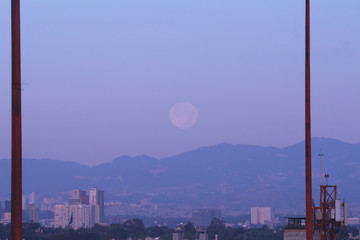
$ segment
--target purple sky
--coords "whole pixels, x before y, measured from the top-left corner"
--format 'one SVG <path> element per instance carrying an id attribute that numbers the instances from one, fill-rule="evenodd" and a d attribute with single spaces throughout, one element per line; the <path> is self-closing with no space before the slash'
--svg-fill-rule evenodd
<path id="1" fill-rule="evenodd" d="M 23 130 L 23 158 L 50 158 L 92 164 L 109 161 L 120 155 L 136 155 L 145 154 L 157 157 L 163 157 L 200 147 L 225 142 L 237 144 L 242 143 L 271 146 L 285 146 L 304 140 L 304 1 L 274 0 L 161 0 L 76 0 L 36 0 L 21 2 L 22 32 Z M 360 143 L 360 14 L 360 0 L 319 0 L 312 3 L 311 47 L 312 95 L 312 136 L 332 137 L 353 143 Z M 0 158 L 10 158 L 10 83 L 11 79 L 10 52 L 10 1 L 0 1 Z M 198 121 L 193 128 L 183 130 L 175 128 L 169 120 L 169 111 L 172 105 L 182 101 L 191 102 L 198 110 Z"/>

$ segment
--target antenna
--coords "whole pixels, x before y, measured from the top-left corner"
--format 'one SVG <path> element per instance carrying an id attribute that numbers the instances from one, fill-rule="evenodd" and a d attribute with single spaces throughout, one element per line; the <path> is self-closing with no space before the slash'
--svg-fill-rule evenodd
<path id="1" fill-rule="evenodd" d="M 325 155 L 322 153 L 322 149 L 320 147 L 320 153 L 318 155 L 320 158 L 320 185 L 322 185 L 322 157 Z"/>
<path id="2" fill-rule="evenodd" d="M 328 182 L 329 174 L 325 174 L 326 181 L 326 185 L 328 185 Z"/>

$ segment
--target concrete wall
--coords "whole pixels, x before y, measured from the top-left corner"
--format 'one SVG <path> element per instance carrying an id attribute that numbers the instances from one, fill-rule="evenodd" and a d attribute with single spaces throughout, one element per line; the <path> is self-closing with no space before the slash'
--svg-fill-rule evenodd
<path id="1" fill-rule="evenodd" d="M 284 231 L 284 240 L 306 240 L 306 230 L 304 229 L 288 229 Z M 319 232 L 315 232 L 314 235 L 314 240 L 320 240 Z"/>

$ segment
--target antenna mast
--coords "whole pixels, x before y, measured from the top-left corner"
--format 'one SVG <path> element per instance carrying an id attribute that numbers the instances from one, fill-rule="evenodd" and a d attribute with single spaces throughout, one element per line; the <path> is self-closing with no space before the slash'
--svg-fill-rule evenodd
<path id="1" fill-rule="evenodd" d="M 320 153 L 318 155 L 320 158 L 320 185 L 322 185 L 322 157 L 325 155 L 322 153 L 322 149 L 320 149 Z"/>
<path id="2" fill-rule="evenodd" d="M 305 143 L 306 147 L 305 149 L 306 157 L 305 161 L 306 195 L 306 240 L 313 240 L 313 213 L 312 190 L 312 178 L 311 155 L 311 128 L 310 91 L 310 0 L 306 0 L 305 25 Z"/>
<path id="3" fill-rule="evenodd" d="M 20 0 L 11 0 L 11 35 L 12 57 L 12 118 L 11 157 L 11 240 L 22 240 L 22 141 L 21 118 L 21 71 L 20 66 L 21 62 L 20 47 Z"/>

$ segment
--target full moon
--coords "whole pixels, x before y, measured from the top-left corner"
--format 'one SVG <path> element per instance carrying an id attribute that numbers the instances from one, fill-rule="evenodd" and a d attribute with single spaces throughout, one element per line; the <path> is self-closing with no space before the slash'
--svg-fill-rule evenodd
<path id="1" fill-rule="evenodd" d="M 195 106 L 188 102 L 179 102 L 172 106 L 169 113 L 169 118 L 172 124 L 176 127 L 182 129 L 187 129 L 193 126 L 194 126 L 197 121 L 198 117 L 198 113 L 196 108 L 195 107 Z"/>

